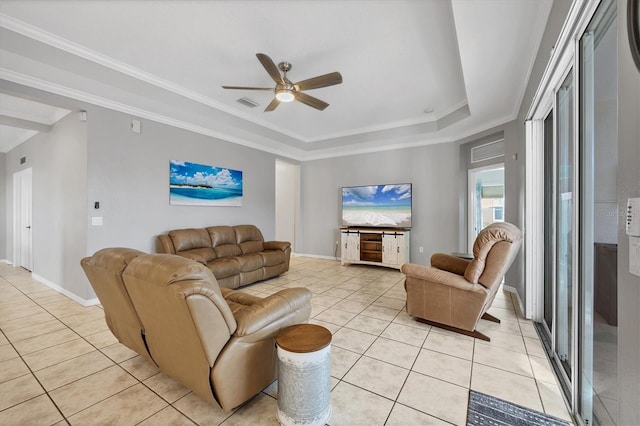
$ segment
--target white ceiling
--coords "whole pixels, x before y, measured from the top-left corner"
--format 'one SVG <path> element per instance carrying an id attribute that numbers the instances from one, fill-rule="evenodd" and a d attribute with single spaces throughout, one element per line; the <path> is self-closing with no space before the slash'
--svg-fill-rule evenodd
<path id="1" fill-rule="evenodd" d="M 0 1 L 0 76 L 2 80 L 115 109 L 301 160 L 457 140 L 516 118 L 553 0 L 396 0 L 254 1 Z M 273 112 L 262 112 L 274 95 L 269 92 L 223 90 L 222 85 L 272 87 L 273 83 L 254 55 L 259 52 L 268 54 L 275 62 L 288 61 L 294 65 L 288 76 L 294 82 L 337 70 L 343 75 L 343 84 L 308 92 L 331 105 L 321 112 L 297 102 L 282 104 Z M 260 104 L 250 109 L 235 101 L 246 96 Z"/>

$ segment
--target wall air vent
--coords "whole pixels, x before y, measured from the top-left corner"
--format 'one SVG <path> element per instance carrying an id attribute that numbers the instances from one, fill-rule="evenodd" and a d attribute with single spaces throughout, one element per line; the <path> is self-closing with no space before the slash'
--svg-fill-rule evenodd
<path id="1" fill-rule="evenodd" d="M 259 105 L 257 102 L 247 97 L 243 97 L 238 99 L 237 98 L 237 102 L 243 105 L 248 107 L 253 108 Z"/>
<path id="2" fill-rule="evenodd" d="M 504 138 L 496 141 L 481 145 L 471 148 L 471 163 L 475 163 L 487 160 L 504 156 Z"/>

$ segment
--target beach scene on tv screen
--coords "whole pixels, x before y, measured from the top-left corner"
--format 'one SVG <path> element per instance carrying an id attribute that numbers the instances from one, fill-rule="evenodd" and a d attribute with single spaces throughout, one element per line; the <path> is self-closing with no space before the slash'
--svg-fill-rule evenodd
<path id="1" fill-rule="evenodd" d="M 350 187 L 343 187 L 342 192 L 342 216 L 343 226 L 400 227 L 411 227 L 411 184 L 400 184 L 396 185 L 381 185 Z"/>

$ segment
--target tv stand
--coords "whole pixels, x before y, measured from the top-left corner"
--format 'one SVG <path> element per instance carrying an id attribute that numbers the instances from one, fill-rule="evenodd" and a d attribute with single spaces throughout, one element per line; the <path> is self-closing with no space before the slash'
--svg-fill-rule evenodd
<path id="1" fill-rule="evenodd" d="M 341 228 L 341 264 L 364 264 L 389 267 L 399 269 L 405 263 L 409 262 L 410 256 L 409 245 L 409 239 L 410 231 L 405 229 L 383 228 L 378 229 L 366 228 Z"/>

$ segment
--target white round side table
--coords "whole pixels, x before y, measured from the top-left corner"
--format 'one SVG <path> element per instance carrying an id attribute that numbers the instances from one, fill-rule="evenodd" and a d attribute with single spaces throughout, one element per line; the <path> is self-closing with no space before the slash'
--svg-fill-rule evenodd
<path id="1" fill-rule="evenodd" d="M 278 419 L 282 425 L 289 426 L 297 425 L 312 426 L 321 426 L 326 424 L 331 416 L 330 393 L 330 351 L 331 333 L 326 328 L 312 324 L 299 324 L 282 329 L 276 338 L 278 361 Z"/>

